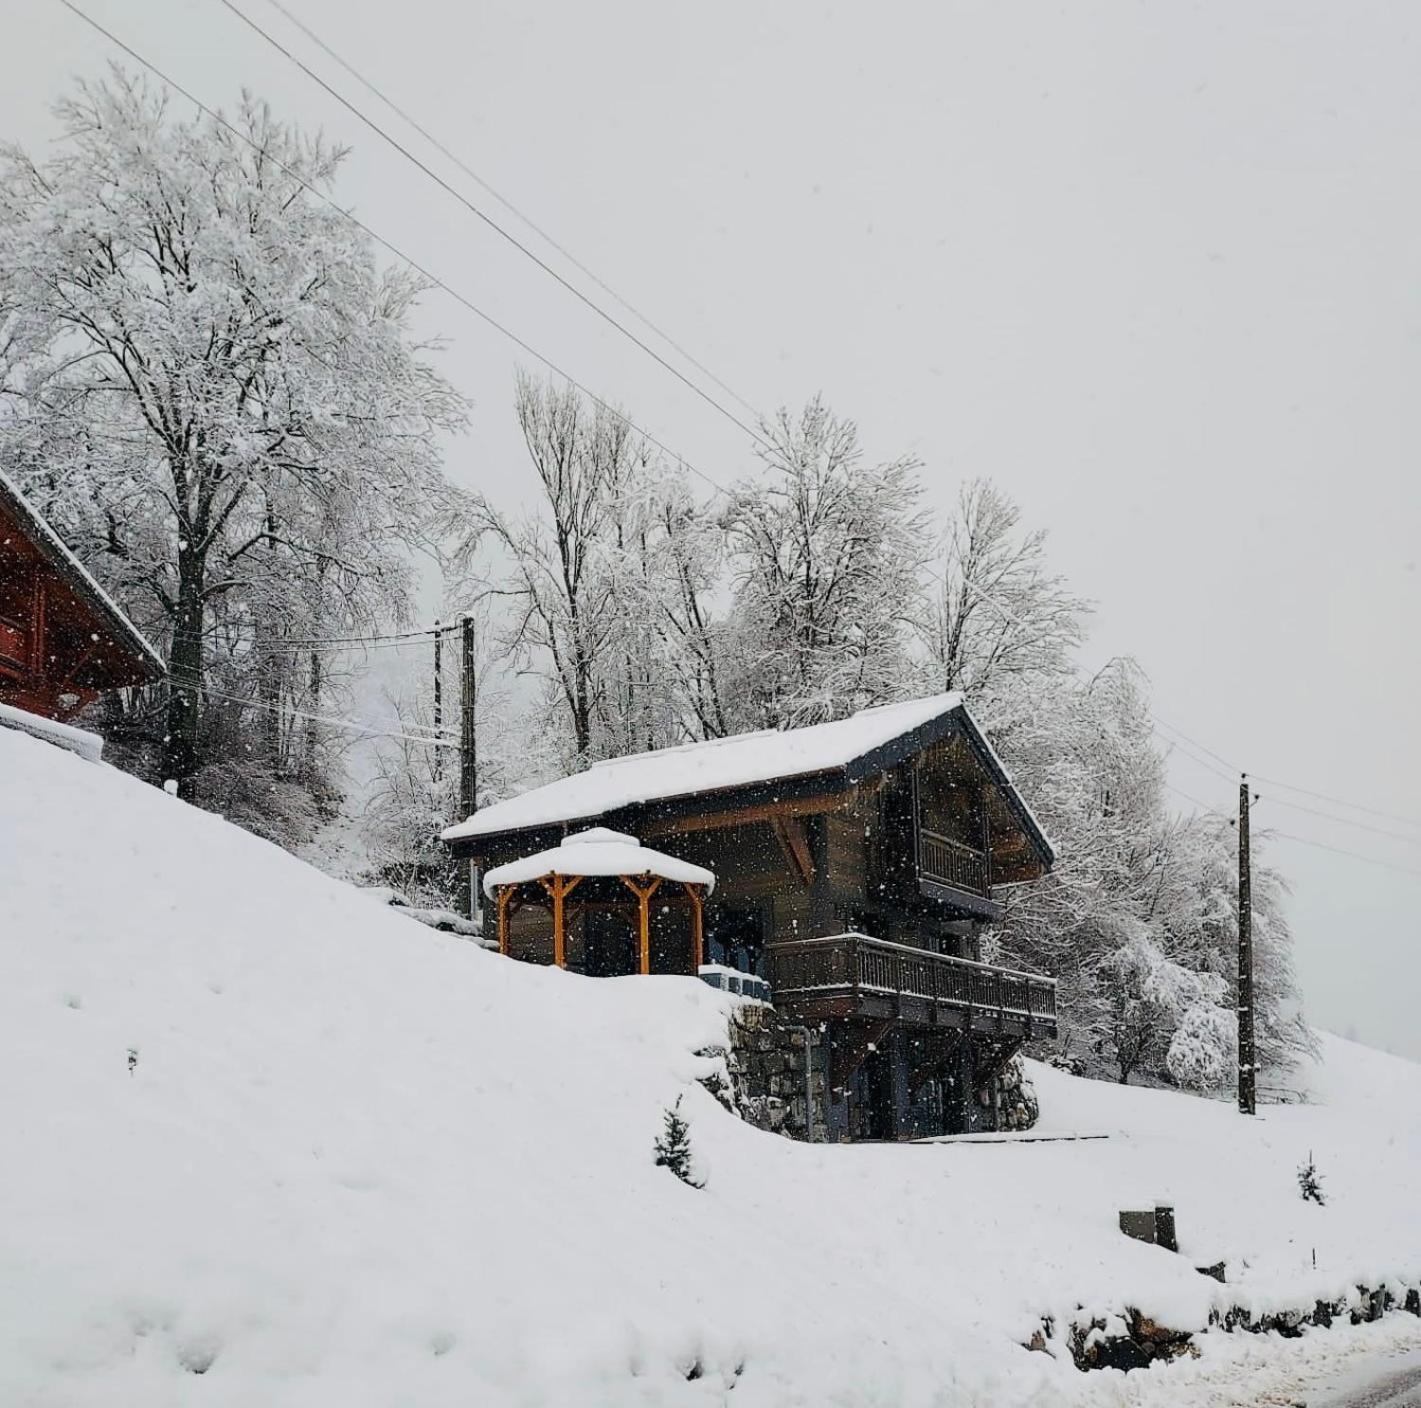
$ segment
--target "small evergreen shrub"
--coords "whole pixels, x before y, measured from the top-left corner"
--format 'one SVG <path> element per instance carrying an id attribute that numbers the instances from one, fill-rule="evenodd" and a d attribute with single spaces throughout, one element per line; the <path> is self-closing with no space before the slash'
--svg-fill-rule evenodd
<path id="1" fill-rule="evenodd" d="M 1312 1201 L 1323 1206 L 1326 1201 L 1321 1182 L 1311 1150 L 1308 1161 L 1299 1167 L 1297 1174 L 1301 1197 L 1306 1201 Z"/>
<path id="2" fill-rule="evenodd" d="M 694 1188 L 702 1188 L 705 1184 L 694 1177 L 689 1134 L 689 1123 L 679 1114 L 681 1097 L 677 1096 L 675 1104 L 664 1112 L 664 1128 L 654 1145 L 656 1166 L 667 1168 L 686 1184 Z"/>

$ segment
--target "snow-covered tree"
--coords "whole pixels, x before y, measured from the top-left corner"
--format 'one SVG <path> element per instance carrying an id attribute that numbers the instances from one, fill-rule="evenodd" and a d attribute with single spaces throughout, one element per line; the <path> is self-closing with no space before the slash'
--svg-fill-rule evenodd
<path id="1" fill-rule="evenodd" d="M 909 457 L 873 464 L 865 463 L 855 423 L 836 416 L 816 397 L 796 419 L 785 409 L 761 431 L 767 446 L 757 449 L 769 476 L 738 485 L 726 518 L 735 586 L 735 656 L 742 668 L 734 694 L 742 703 L 741 724 L 791 726 L 834 718 L 901 694 L 907 665 L 906 643 L 920 593 L 925 531 L 917 462 Z"/>
<path id="2" fill-rule="evenodd" d="M 584 766 L 602 753 L 596 731 L 618 673 L 626 667 L 625 617 L 617 605 L 617 551 L 623 526 L 618 519 L 633 475 L 645 461 L 644 451 L 625 417 L 607 405 L 590 403 L 576 388 L 538 380 L 520 369 L 514 386 L 517 418 L 537 479 L 539 498 L 532 511 L 507 516 L 483 502 L 474 516 L 462 551 L 465 564 L 471 563 L 478 548 L 491 539 L 507 570 L 485 593 L 507 605 L 505 642 L 511 659 L 544 682 L 546 718 L 565 727 L 569 736 L 568 766 Z"/>
<path id="3" fill-rule="evenodd" d="M 116 70 L 106 83 L 83 84 L 57 107 L 62 139 L 43 165 L 8 147 L 0 160 L 0 345 L 8 349 L 9 412 L 0 426 L 2 453 L 87 560 L 167 647 L 169 667 L 161 768 L 190 796 L 203 763 L 201 704 L 213 642 L 226 637 L 234 660 L 250 651 L 257 705 L 280 709 L 283 693 L 319 691 L 302 656 L 278 648 L 294 635 L 401 617 L 409 595 L 408 545 L 421 542 L 452 496 L 440 472 L 439 435 L 461 424 L 463 403 L 431 368 L 408 328 L 421 280 L 376 267 L 368 238 L 317 194 L 331 191 L 344 153 L 279 121 L 265 105 L 246 95 L 227 126 L 205 117 L 179 118 L 156 91 Z M 270 748 L 280 743 L 270 726 L 259 734 Z"/>
<path id="4" fill-rule="evenodd" d="M 1021 531 L 1019 507 L 991 482 L 978 479 L 963 486 L 944 532 L 941 558 L 931 566 L 935 580 L 928 594 L 928 608 L 916 629 L 927 658 L 930 688 L 962 691 L 975 700 L 992 688 L 1008 689 L 1010 679 L 1044 675 L 1061 678 L 1074 670 L 1074 653 L 1082 640 L 1089 606 L 1047 567 L 1044 530 Z"/>

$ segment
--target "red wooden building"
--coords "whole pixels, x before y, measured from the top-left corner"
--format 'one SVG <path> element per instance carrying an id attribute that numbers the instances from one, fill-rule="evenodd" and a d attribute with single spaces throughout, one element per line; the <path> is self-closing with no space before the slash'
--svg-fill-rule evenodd
<path id="1" fill-rule="evenodd" d="M 166 673 L 161 658 L 11 481 L 0 472 L 0 702 L 54 720 L 67 720 L 103 690 L 150 683 Z"/>

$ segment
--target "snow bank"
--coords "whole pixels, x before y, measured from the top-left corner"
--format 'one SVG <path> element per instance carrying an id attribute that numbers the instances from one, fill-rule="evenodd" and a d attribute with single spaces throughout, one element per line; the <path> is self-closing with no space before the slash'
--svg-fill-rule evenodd
<path id="1" fill-rule="evenodd" d="M 691 978 L 592 979 L 513 963 L 409 921 L 218 818 L 18 734 L 0 730 L 0 895 L 4 896 L 0 1090 L 10 1156 L 0 1163 L 0 1402 L 84 1408 L 88 1405 L 562 1405 L 875 1405 L 1122 1403 L 1239 1374 L 1237 1354 L 1123 1379 L 1020 1348 L 1041 1318 L 1133 1306 L 1187 1329 L 1235 1290 L 1268 1304 L 1378 1272 L 1421 1268 L 1421 1230 L 1410 1188 L 1421 1147 L 1418 1069 L 1329 1039 L 1317 1093 L 1332 1104 L 1273 1111 L 1247 1127 L 1224 1105 L 1079 1081 L 1035 1068 L 1046 1128 L 1111 1131 L 1111 1140 L 1039 1144 L 807 1147 L 759 1133 L 726 1114 L 695 1082 L 712 1064 L 694 1051 L 721 1040 L 732 999 Z M 662 1111 L 682 1093 L 704 1191 L 692 1190 L 651 1163 Z M 1118 1208 L 1173 1197 L 1185 1257 L 1129 1241 L 1114 1226 Z M 1319 1209 L 1299 1199 L 1293 1172 L 1312 1148 L 1331 1200 Z M 1226 1256 L 1239 1284 L 1225 1288 L 1195 1273 L 1190 1261 Z M 1254 1339 L 1249 1362 L 1299 1350 Z"/>

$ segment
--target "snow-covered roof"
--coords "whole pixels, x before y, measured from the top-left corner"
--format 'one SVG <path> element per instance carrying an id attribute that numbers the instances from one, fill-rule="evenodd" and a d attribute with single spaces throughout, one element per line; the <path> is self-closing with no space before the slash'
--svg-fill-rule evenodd
<path id="1" fill-rule="evenodd" d="M 58 568 L 72 589 L 96 611 L 108 620 L 115 633 L 133 653 L 143 658 L 156 678 L 166 674 L 166 667 L 159 653 L 146 639 L 112 598 L 87 570 L 36 508 L 27 499 L 13 481 L 0 469 L 0 501 L 14 512 L 35 543 L 54 566 Z"/>
<path id="2" fill-rule="evenodd" d="M 104 741 L 100 736 L 58 721 L 43 717 L 11 705 L 0 703 L 0 726 L 15 729 L 65 749 L 92 762 L 101 762 Z"/>
<path id="3" fill-rule="evenodd" d="M 969 714 L 960 693 L 952 692 L 863 710 L 846 719 L 788 730 L 764 730 L 612 759 L 481 810 L 441 833 L 449 841 L 592 820 L 627 807 L 757 784 L 847 770 L 904 737 L 948 715 L 958 714 L 1049 857 L 1054 852 L 1041 827 L 1013 787 L 1008 773 Z"/>
<path id="4" fill-rule="evenodd" d="M 626 806 L 840 769 L 859 757 L 962 705 L 961 694 L 952 693 L 864 710 L 844 720 L 787 730 L 763 730 L 601 761 L 585 770 L 484 808 L 442 832 L 445 841 L 595 818 Z"/>
<path id="5" fill-rule="evenodd" d="M 675 882 L 704 885 L 709 893 L 715 885 L 715 875 L 709 870 L 644 846 L 634 836 L 600 827 L 594 827 L 568 836 L 558 846 L 489 870 L 482 879 L 485 894 L 492 897 L 497 886 L 522 883 L 553 875 L 594 877 L 619 876 L 657 876 Z"/>

